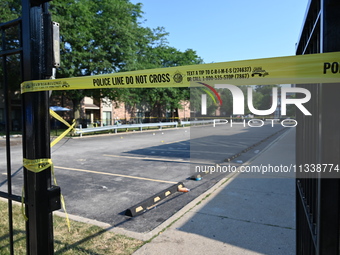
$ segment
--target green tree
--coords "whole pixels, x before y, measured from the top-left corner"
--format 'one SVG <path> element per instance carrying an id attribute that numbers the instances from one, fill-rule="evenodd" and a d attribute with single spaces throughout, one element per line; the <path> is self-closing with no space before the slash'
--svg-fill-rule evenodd
<path id="1" fill-rule="evenodd" d="M 166 38 L 168 34 L 161 26 L 154 29 L 142 27 L 138 21 L 142 16 L 142 4 L 133 4 L 128 0 L 59 0 L 50 2 L 50 9 L 53 21 L 60 22 L 61 54 L 61 65 L 57 72 L 57 78 L 62 78 L 137 70 L 164 67 L 176 66 L 202 63 L 201 59 L 197 56 L 195 51 L 189 49 L 183 52 L 169 46 Z M 54 92 L 54 94 L 62 93 L 73 101 L 74 109 L 78 112 L 81 100 L 86 96 L 97 98 L 108 98 L 116 101 L 129 100 L 136 103 L 148 100 L 151 107 L 164 106 L 175 109 L 179 106 L 179 100 L 188 99 L 189 93 L 184 89 L 168 88 L 170 89 L 151 89 L 137 92 L 133 90 L 119 89 L 73 90 L 65 92 Z M 0 1 L 0 21 L 5 22 L 19 17 L 21 13 L 21 1 L 16 0 Z"/>
<path id="2" fill-rule="evenodd" d="M 192 49 L 182 52 L 167 46 L 166 33 L 162 27 L 151 29 L 140 26 L 138 19 L 142 17 L 141 4 L 133 4 L 126 0 L 60 0 L 51 2 L 51 10 L 54 20 L 60 23 L 61 45 L 61 66 L 56 74 L 59 78 L 127 71 L 174 66 L 195 63 L 203 63 Z M 177 109 L 180 100 L 189 98 L 187 92 L 178 93 L 184 89 L 152 89 L 141 91 L 122 89 L 109 89 L 74 91 L 66 92 L 67 97 L 72 100 L 76 110 L 80 108 L 80 101 L 86 96 L 101 98 L 107 97 L 112 100 L 126 102 L 132 104 L 148 101 L 152 108 L 162 106 L 166 103 L 169 108 Z"/>
<path id="3" fill-rule="evenodd" d="M 181 102 L 190 99 L 190 88 L 143 88 L 139 89 L 129 89 L 123 101 L 131 105 L 136 105 L 145 106 L 146 109 L 151 109 L 151 116 L 156 117 L 161 117 L 166 110 L 170 111 L 172 117 L 178 117 L 178 110 L 181 106 Z M 179 66 L 204 63 L 202 59 L 198 57 L 195 51 L 191 49 L 187 49 L 186 51 L 182 52 L 172 47 L 168 46 L 166 41 L 162 40 L 156 47 L 152 47 L 152 45 L 147 49 L 148 53 L 146 54 L 144 59 L 140 59 L 140 69 L 154 68 Z"/>
<path id="4" fill-rule="evenodd" d="M 221 89 L 219 91 L 223 103 L 221 107 L 221 112 L 224 116 L 228 116 L 226 117 L 233 115 L 233 100 L 232 93 L 227 89 Z M 252 86 L 239 86 L 239 89 L 241 89 L 243 93 L 244 97 L 244 106 L 245 106 L 244 110 L 244 114 L 247 115 L 251 113 L 248 107 L 248 89 L 251 88 L 253 89 Z M 253 104 L 256 109 L 260 104 L 261 102 L 261 95 L 255 91 L 253 91 Z"/>
<path id="5" fill-rule="evenodd" d="M 4 71 L 2 64 L 0 68 L 0 89 L 3 89 L 5 85 L 4 82 L 4 75 L 6 71 L 7 77 L 7 82 L 8 96 L 10 99 L 10 101 L 20 101 L 20 93 L 17 92 L 20 90 L 21 77 L 20 54 L 15 54 L 13 55 L 9 55 L 5 58 L 5 57 L 0 58 L 1 63 L 6 63 L 5 64 L 6 68 Z M 18 18 L 21 16 L 21 1 L 16 1 L 13 0 L 9 1 L 0 1 L 0 23 L 5 23 Z M 12 50 L 17 49 L 21 47 L 20 42 L 20 26 L 16 25 L 5 29 L 2 35 L 2 41 L 0 44 L 0 50 Z M 18 120 L 20 118 L 17 114 L 12 104 L 8 104 L 10 118 Z M 12 121 L 8 123 L 5 124 L 9 126 L 9 129 L 12 129 Z M 6 62 L 2 62 L 4 58 Z M 2 93 L 0 96 L 4 96 Z"/>
<path id="6" fill-rule="evenodd" d="M 51 10 L 54 20 L 60 23 L 61 45 L 61 67 L 58 71 L 58 76 L 63 77 L 67 77 L 117 72 L 125 69 L 135 61 L 141 44 L 146 43 L 143 39 L 150 31 L 139 26 L 136 18 L 141 17 L 141 7 L 139 4 L 135 5 L 126 0 L 84 0 L 80 1 L 72 0 L 51 1 Z"/>
<path id="7" fill-rule="evenodd" d="M 21 16 L 21 1 L 17 0 L 10 0 L 6 1 L 2 0 L 1 2 L 0 0 L 0 23 L 4 23 L 18 18 Z"/>
<path id="8" fill-rule="evenodd" d="M 223 116 L 231 116 L 233 113 L 233 100 L 231 92 L 227 89 L 219 89 L 219 92 L 223 103 L 220 109 Z"/>
<path id="9" fill-rule="evenodd" d="M 19 53 L 14 55 L 10 55 L 6 57 L 6 62 L 8 82 L 10 92 L 14 93 L 16 91 L 20 89 L 21 78 L 20 71 L 20 57 Z M 5 23 L 12 20 L 19 18 L 21 15 L 21 1 L 16 1 L 12 0 L 10 1 L 0 1 L 0 23 Z M 17 49 L 21 47 L 20 42 L 20 29 L 19 25 L 15 25 L 17 26 L 10 27 L 4 30 L 1 46 L 0 45 L 1 50 L 12 50 Z M 3 77 L 4 72 L 3 67 L 1 64 L 0 71 L 0 76 Z M 0 84 L 2 84 L 3 80 L 2 78 L 0 80 Z"/>
<path id="10" fill-rule="evenodd" d="M 138 45 L 148 30 L 142 28 L 138 25 L 137 18 L 141 16 L 140 4 L 135 5 L 126 0 L 84 0 L 80 1 L 72 0 L 51 1 L 51 11 L 53 16 L 53 20 L 60 23 L 61 45 L 61 66 L 56 73 L 58 78 L 72 77 L 86 75 L 92 75 L 116 72 L 124 69 L 133 62 L 138 52 Z M 112 89 L 104 89 L 100 90 L 73 90 L 65 93 L 69 99 L 73 102 L 75 113 L 75 118 L 78 119 L 81 100 L 86 96 L 101 98 L 106 97 L 114 100 L 120 97 L 120 91 Z"/>
<path id="11" fill-rule="evenodd" d="M 258 105 L 256 105 L 258 110 L 265 110 L 269 109 L 272 105 L 272 89 L 278 87 L 278 85 L 258 85 L 254 88 L 256 92 L 261 94 L 263 96 L 258 98 L 257 100 Z M 255 107 L 255 104 L 254 105 Z"/>
<path id="12" fill-rule="evenodd" d="M 289 104 L 285 107 L 287 107 L 286 112 L 286 117 L 288 117 L 295 118 L 296 116 L 296 106 L 292 104 Z M 297 98 L 297 96 L 295 95 L 293 95 L 288 98 L 293 99 Z"/>
<path id="13" fill-rule="evenodd" d="M 255 88 L 256 93 L 254 95 L 254 103 L 254 107 L 259 110 L 266 110 L 271 108 L 272 104 L 272 88 L 276 87 L 280 87 L 277 85 L 257 85 Z"/>

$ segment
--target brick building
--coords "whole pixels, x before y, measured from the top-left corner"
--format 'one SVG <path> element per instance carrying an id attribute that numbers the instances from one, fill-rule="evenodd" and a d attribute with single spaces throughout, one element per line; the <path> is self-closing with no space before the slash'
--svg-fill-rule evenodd
<path id="1" fill-rule="evenodd" d="M 116 103 L 104 98 L 99 100 L 88 97 L 86 97 L 81 101 L 80 114 L 80 122 L 83 126 L 101 126 L 114 125 L 116 121 L 123 123 L 138 123 L 153 122 L 190 119 L 190 105 L 189 101 L 182 101 L 182 108 L 177 110 L 173 114 L 168 110 L 162 111 L 161 116 L 151 116 L 150 111 L 147 107 L 130 106 L 123 103 Z M 74 114 L 72 101 L 68 100 L 63 96 L 56 96 L 51 99 L 51 106 L 61 106 L 70 109 L 70 111 L 60 112 L 59 113 L 62 117 L 71 122 L 74 118 Z"/>

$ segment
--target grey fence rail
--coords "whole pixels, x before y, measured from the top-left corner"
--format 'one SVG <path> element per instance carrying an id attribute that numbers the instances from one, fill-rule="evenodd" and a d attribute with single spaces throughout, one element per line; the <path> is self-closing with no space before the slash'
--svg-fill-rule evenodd
<path id="1" fill-rule="evenodd" d="M 158 127 L 161 129 L 165 126 L 172 126 L 176 127 L 178 126 L 178 122 L 163 122 L 159 123 L 146 123 L 134 124 L 114 125 L 98 127 L 86 128 L 81 128 L 81 127 L 76 129 L 75 134 L 82 136 L 82 134 L 87 133 L 99 132 L 103 131 L 114 130 L 116 134 L 118 129 L 126 129 L 126 130 L 130 129 L 134 129 L 139 128 L 141 132 L 142 130 L 146 128 L 151 127 Z"/>
<path id="2" fill-rule="evenodd" d="M 80 127 L 75 130 L 75 134 L 78 135 L 82 136 L 82 134 L 87 133 L 101 132 L 104 131 L 113 130 L 116 134 L 118 129 L 124 129 L 126 130 L 139 128 L 141 132 L 142 130 L 146 128 L 151 127 L 158 127 L 161 129 L 166 126 L 172 126 L 176 128 L 180 125 L 184 126 L 187 125 L 209 124 L 211 123 L 214 124 L 217 122 L 223 121 L 221 120 L 196 120 L 192 121 L 170 122 L 150 123 L 130 124 L 118 125 L 114 125 L 98 127 L 84 128 Z"/>

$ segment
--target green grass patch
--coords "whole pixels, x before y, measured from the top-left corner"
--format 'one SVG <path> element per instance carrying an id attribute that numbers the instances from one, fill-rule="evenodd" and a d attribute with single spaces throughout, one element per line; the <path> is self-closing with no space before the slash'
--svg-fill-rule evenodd
<path id="1" fill-rule="evenodd" d="M 110 232 L 102 228 L 84 223 L 73 221 L 71 221 L 71 232 L 69 232 L 64 218 L 56 216 L 53 217 L 54 227 L 54 245 L 55 255 L 106 255 L 108 254 L 113 255 L 117 254 L 122 255 L 132 254 L 137 249 L 145 242 Z M 25 222 L 21 214 L 20 205 L 13 204 L 13 211 L 14 244 L 15 254 L 26 254 L 26 245 Z M 9 255 L 9 239 L 7 202 L 0 200 L 0 255 Z"/>

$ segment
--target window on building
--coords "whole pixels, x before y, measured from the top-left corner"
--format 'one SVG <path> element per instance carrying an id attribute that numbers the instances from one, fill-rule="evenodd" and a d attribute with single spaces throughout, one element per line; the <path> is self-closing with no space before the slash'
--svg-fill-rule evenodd
<path id="1" fill-rule="evenodd" d="M 111 125 L 111 119 L 112 121 L 111 112 L 109 111 L 104 111 L 103 114 L 103 124 L 104 126 Z"/>

